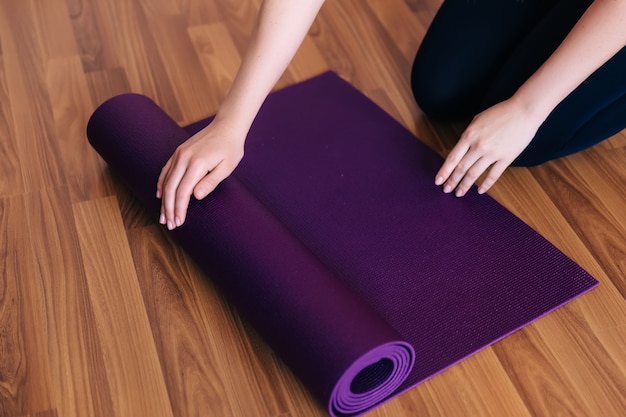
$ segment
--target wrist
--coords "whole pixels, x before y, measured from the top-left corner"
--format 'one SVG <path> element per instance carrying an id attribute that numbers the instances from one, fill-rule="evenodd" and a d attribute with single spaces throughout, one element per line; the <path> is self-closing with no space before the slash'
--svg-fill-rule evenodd
<path id="1" fill-rule="evenodd" d="M 221 135 L 244 141 L 252 123 L 244 119 L 235 117 L 227 113 L 226 114 L 220 110 L 216 114 L 213 120 L 205 129 L 211 129 L 211 131 L 216 132 Z"/>
<path id="2" fill-rule="evenodd" d="M 556 105 L 547 100 L 545 95 L 532 94 L 528 94 L 521 87 L 509 100 L 516 110 L 521 113 L 528 122 L 539 127 L 545 120 L 552 111 Z"/>

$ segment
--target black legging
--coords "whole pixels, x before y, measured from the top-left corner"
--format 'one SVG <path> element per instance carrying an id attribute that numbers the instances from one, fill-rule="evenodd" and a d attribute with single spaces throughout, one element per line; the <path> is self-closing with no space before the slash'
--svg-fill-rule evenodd
<path id="1" fill-rule="evenodd" d="M 435 17 L 417 53 L 412 70 L 412 90 L 419 106 L 428 116 L 447 120 L 468 119 L 485 109 L 511 96 L 538 68 L 558 46 L 593 1 L 586 0 L 445 0 Z M 514 165 L 530 166 L 583 150 L 619 132 L 626 127 L 626 46 L 596 71 L 557 106 L 540 127 L 531 143 L 515 161 Z"/>

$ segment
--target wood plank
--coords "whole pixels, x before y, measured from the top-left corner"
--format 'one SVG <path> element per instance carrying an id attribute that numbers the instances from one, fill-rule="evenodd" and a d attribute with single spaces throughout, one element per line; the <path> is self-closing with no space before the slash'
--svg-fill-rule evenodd
<path id="1" fill-rule="evenodd" d="M 158 352 L 162 364 L 174 415 L 201 415 L 203 410 L 212 409 L 217 415 L 224 416 L 234 415 L 225 398 L 223 383 L 215 365 L 221 360 L 213 352 L 212 339 L 223 331 L 229 331 L 226 324 L 215 322 L 211 329 L 204 326 L 203 314 L 191 281 L 202 279 L 199 273 L 189 262 L 180 249 L 169 240 L 157 226 L 128 230 L 129 241 L 140 285 Z M 206 307 L 218 308 L 223 301 L 214 296 Z"/>
<path id="2" fill-rule="evenodd" d="M 123 68 L 114 68 L 112 69 L 108 69 L 96 71 L 92 71 L 85 74 L 93 103 L 97 106 L 113 96 L 131 92 L 130 84 Z"/>
<path id="3" fill-rule="evenodd" d="M 69 11 L 65 0 L 33 0 L 33 10 L 35 14 L 38 31 L 38 36 L 42 41 L 42 49 L 44 60 L 71 56 L 79 54 L 79 50 L 70 21 Z"/>
<path id="4" fill-rule="evenodd" d="M 58 417 L 58 414 L 56 409 L 51 409 L 53 410 L 47 410 L 21 416 L 22 417 Z"/>
<path id="5" fill-rule="evenodd" d="M 525 328 L 519 336 L 506 338 L 502 344 L 496 346 L 496 351 L 521 392 L 529 396 L 525 401 L 530 404 L 534 415 L 573 415 L 588 416 L 605 415 L 618 416 L 626 405 L 624 394 L 626 386 L 622 363 L 614 361 L 616 351 L 600 336 L 595 332 L 593 320 L 586 317 L 588 310 L 584 305 L 590 299 L 583 297 L 541 319 L 532 326 Z M 538 356 L 537 351 L 548 352 L 543 364 L 534 362 Z M 623 354 L 617 353 L 618 361 L 623 361 Z M 556 378 L 562 378 L 564 382 L 552 383 Z M 567 390 L 572 392 L 557 392 L 556 390 Z"/>
<path id="6" fill-rule="evenodd" d="M 156 101 L 175 120 L 180 121 L 183 117 L 179 108 L 174 91 L 179 86 L 173 86 L 169 81 L 163 60 L 159 54 L 157 46 L 151 32 L 150 25 L 140 4 L 135 1 L 119 0 L 110 0 L 105 17 L 116 27 L 113 47 L 120 59 L 120 64 L 124 69 L 132 92 L 144 94 Z"/>
<path id="7" fill-rule="evenodd" d="M 115 33 L 115 25 L 113 21 L 108 19 L 105 7 L 106 3 L 100 2 L 96 0 L 66 0 L 69 15 L 78 49 L 80 54 L 83 67 L 85 71 L 90 71 L 116 68 L 120 66 L 120 61 L 114 45 Z"/>
<path id="8" fill-rule="evenodd" d="M 299 80 L 304 80 L 316 76 L 330 69 L 323 57 L 312 37 L 308 34 L 304 39 L 299 49 L 286 71 L 286 75 L 282 77 L 281 82 L 277 83 L 275 90 Z"/>
<path id="9" fill-rule="evenodd" d="M 342 27 L 341 36 L 348 36 L 353 39 L 358 39 L 351 48 L 342 50 L 348 63 L 348 68 L 339 73 L 367 95 L 376 90 L 384 88 L 387 95 L 392 99 L 394 104 L 391 108 L 385 102 L 377 103 L 405 126 L 411 129 L 418 112 L 409 84 L 408 76 L 410 64 L 404 57 L 393 41 L 388 37 L 383 28 L 373 17 L 373 12 L 361 2 L 357 0 L 348 0 L 340 2 L 333 2 L 325 4 L 320 13 L 327 21 L 335 27 Z M 340 45 L 337 33 L 330 41 L 323 41 L 321 36 L 315 39 L 321 51 L 336 49 L 335 44 Z M 334 66 L 334 59 L 342 52 L 336 52 L 330 57 L 323 52 L 327 63 Z M 320 33 L 325 32 L 321 28 Z"/>
<path id="10" fill-rule="evenodd" d="M 426 32 L 427 26 L 421 22 L 415 14 L 413 14 L 408 4 L 402 0 L 367 0 L 367 4 L 373 11 L 390 38 L 402 53 L 407 62 L 412 62 L 415 56 L 419 42 L 424 36 Z"/>
<path id="11" fill-rule="evenodd" d="M 47 187 L 53 188 L 62 184 L 64 180 L 61 168 L 61 160 L 58 149 L 55 143 L 53 119 L 44 76 L 42 44 L 34 19 L 34 14 L 31 1 L 22 1 L 0 0 L 0 39 L 2 39 L 5 74 L 12 111 L 15 142 L 19 165 L 21 169 L 24 187 L 27 192 Z"/>
<path id="12" fill-rule="evenodd" d="M 169 417 L 173 416 L 172 410 L 138 282 L 136 273 L 115 197 L 107 197 L 73 204 L 75 219 L 90 297 L 100 343 L 105 359 L 105 369 L 113 403 L 114 416 L 124 416 Z"/>
<path id="13" fill-rule="evenodd" d="M 620 231 L 626 230 L 626 190 L 623 186 L 626 182 L 626 172 L 623 168 L 623 164 L 626 157 L 626 146 L 619 148 L 615 148 L 608 151 L 603 151 L 593 148 L 587 151 L 581 168 L 585 170 L 586 176 L 597 198 L 601 200 L 606 209 L 616 221 L 616 225 Z M 617 273 L 612 277 L 615 285 L 619 287 L 622 294 L 626 297 L 626 258 L 614 252 L 612 252 Z"/>
<path id="14" fill-rule="evenodd" d="M 402 395 L 398 401 L 403 404 L 405 415 L 435 415 L 450 416 L 462 415 L 475 416 L 511 416 L 530 417 L 531 414 L 516 390 L 506 371 L 492 348 L 488 348 L 452 367 L 427 381 L 416 390 L 415 395 Z"/>
<path id="15" fill-rule="evenodd" d="M 182 15 L 186 17 L 188 26 L 192 27 L 200 25 L 216 23 L 220 22 L 224 20 L 219 10 L 218 3 L 220 2 L 200 0 L 177 0 L 179 9 Z"/>
<path id="16" fill-rule="evenodd" d="M 147 14 L 147 18 L 150 22 L 150 31 L 153 37 L 169 83 L 174 86 L 174 95 L 183 115 L 178 121 L 183 124 L 187 124 L 208 116 L 218 109 L 210 105 L 209 99 L 212 88 L 203 72 L 201 63 L 190 39 L 187 35 L 187 29 L 184 18 L 180 16 L 160 16 Z"/>
<path id="17" fill-rule="evenodd" d="M 243 56 L 247 48 L 256 20 L 259 8 L 258 2 L 247 0 L 224 0 L 215 2 L 218 11 L 222 17 L 222 21 L 228 28 L 230 36 L 238 51 L 240 56 Z"/>
<path id="18" fill-rule="evenodd" d="M 70 193 L 65 187 L 26 195 L 26 230 L 22 232 L 29 236 L 34 256 L 37 261 L 44 299 L 42 306 L 46 319 L 43 323 L 48 327 L 41 333 L 47 338 L 43 343 L 47 348 L 52 395 L 57 410 L 63 417 L 114 416 L 111 394 L 106 376 L 104 358 L 96 330 L 96 324 L 92 307 L 88 295 L 88 290 L 72 213 Z"/>
<path id="19" fill-rule="evenodd" d="M 538 330 L 545 335 L 551 335 L 547 342 L 559 365 L 563 368 L 565 377 L 572 382 L 580 397 L 590 410 L 589 416 L 595 416 L 600 414 L 611 415 L 618 415 L 626 409 L 626 379 L 624 375 L 624 366 L 623 355 L 608 343 L 601 333 L 595 330 L 593 320 L 587 319 L 586 315 L 589 311 L 584 304 L 587 300 L 572 303 L 561 310 L 556 314 L 551 314 L 539 323 Z M 622 302 L 621 315 L 622 319 L 626 318 L 626 310 Z M 622 331 L 621 344 L 623 350 L 625 338 Z M 621 326 L 626 328 L 626 323 L 622 322 Z"/>
<path id="20" fill-rule="evenodd" d="M 0 197 L 0 268 L 0 416 L 16 416 L 53 408 L 51 393 L 52 386 L 50 378 L 46 340 L 46 320 L 45 311 L 40 307 L 44 305 L 38 261 L 33 253 L 30 240 L 24 238 L 28 217 L 24 196 Z M 23 227 L 12 227 L 19 224 Z"/>
<path id="21" fill-rule="evenodd" d="M 13 117 L 4 68 L 4 58 L 0 54 L 0 155 L 3 155 L 0 159 L 0 197 L 12 195 L 23 191 L 24 187 L 18 162 L 17 150 L 17 146 L 14 141 Z"/>
<path id="22" fill-rule="evenodd" d="M 142 7 L 148 17 L 164 16 L 168 16 L 172 17 L 181 15 L 181 11 L 179 7 L 179 3 L 178 0 L 139 0 L 139 3 Z"/>
<path id="23" fill-rule="evenodd" d="M 225 97 L 231 86 L 241 62 L 241 58 L 231 38 L 226 25 L 222 21 L 217 23 L 194 26 L 187 28 L 190 40 L 193 45 L 195 53 L 198 57 L 206 78 L 209 80 L 211 87 L 207 95 L 207 105 L 212 109 L 210 113 L 214 114 Z"/>
<path id="24" fill-rule="evenodd" d="M 508 337 L 493 348 L 496 353 L 533 416 L 572 415 L 591 416 L 589 406 L 579 396 L 572 382 L 565 377 L 564 370 L 558 363 L 557 359 L 534 328 L 529 327 Z"/>
<path id="25" fill-rule="evenodd" d="M 54 117 L 58 145 L 62 150 L 62 166 L 71 194 L 72 201 L 81 201 L 106 196 L 112 193 L 113 186 L 109 176 L 102 175 L 105 165 L 104 161 L 93 149 L 86 140 L 86 127 L 88 119 L 94 109 L 79 55 L 74 55 L 68 57 L 52 59 L 48 62 L 46 78 Z"/>

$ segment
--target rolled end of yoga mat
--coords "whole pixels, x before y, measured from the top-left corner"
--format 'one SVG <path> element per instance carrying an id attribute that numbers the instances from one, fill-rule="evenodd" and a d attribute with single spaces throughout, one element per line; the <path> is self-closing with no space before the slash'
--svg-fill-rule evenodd
<path id="1" fill-rule="evenodd" d="M 334 417 L 355 415 L 376 405 L 391 397 L 402 384 L 410 373 L 415 360 L 413 347 L 404 342 L 396 342 L 381 346 L 359 358 L 341 377 L 337 383 L 331 395 L 329 406 L 329 413 Z"/>
<path id="2" fill-rule="evenodd" d="M 287 229 L 233 175 L 226 180 L 206 200 L 190 202 L 186 224 L 172 232 L 173 237 L 208 275 L 296 375 L 319 400 L 327 404 L 330 414 L 339 417 L 363 413 L 394 395 L 411 371 L 415 360 L 415 350 L 385 321 L 339 279 Z M 161 169 L 177 147 L 190 135 L 147 97 L 135 94 L 124 94 L 106 101 L 94 113 L 88 122 L 87 135 L 91 144 L 156 219 L 159 214 L 160 202 L 155 196 L 157 180 Z"/>

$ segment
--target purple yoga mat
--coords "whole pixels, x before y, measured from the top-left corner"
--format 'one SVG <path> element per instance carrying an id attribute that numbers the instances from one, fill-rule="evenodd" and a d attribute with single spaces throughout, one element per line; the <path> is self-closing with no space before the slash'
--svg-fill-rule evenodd
<path id="1" fill-rule="evenodd" d="M 246 143 L 246 155 L 236 171 L 203 201 L 191 201 L 186 223 L 171 234 L 218 286 L 281 358 L 328 409 L 332 416 L 360 415 L 598 285 L 592 277 L 533 230 L 488 196 L 480 196 L 474 191 L 460 199 L 442 193 L 432 180 L 443 160 L 376 105 L 334 73 L 329 72 L 270 95 L 254 123 Z M 86 129 L 89 141 L 156 219 L 161 205 L 155 197 L 157 179 L 161 168 L 178 145 L 211 119 L 181 128 L 151 100 L 141 95 L 127 94 L 109 99 L 94 112 Z"/>

